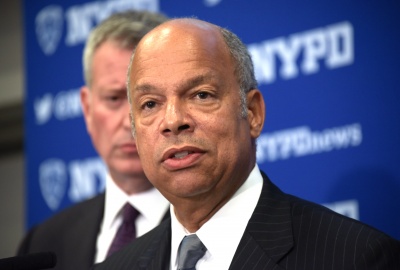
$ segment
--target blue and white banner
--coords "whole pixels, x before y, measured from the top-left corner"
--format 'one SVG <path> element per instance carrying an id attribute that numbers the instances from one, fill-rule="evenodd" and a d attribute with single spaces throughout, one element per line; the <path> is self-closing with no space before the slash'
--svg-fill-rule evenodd
<path id="1" fill-rule="evenodd" d="M 84 44 L 91 29 L 110 14 L 127 9 L 143 9 L 162 12 L 170 17 L 194 16 L 230 29 L 246 43 L 253 57 L 258 82 L 267 104 L 267 114 L 264 130 L 258 141 L 257 156 L 258 164 L 283 191 L 327 206 L 338 212 L 363 221 L 400 240 L 400 52 L 400 1 L 319 1 L 315 0 L 285 1 L 259 0 L 128 0 L 70 1 L 54 0 L 32 1 L 24 0 L 26 98 L 25 102 L 26 158 L 26 197 L 27 215 L 26 224 L 28 228 L 70 205 L 95 195 L 104 189 L 105 166 L 94 150 L 84 124 L 79 98 L 79 90 L 83 83 L 81 58 Z"/>

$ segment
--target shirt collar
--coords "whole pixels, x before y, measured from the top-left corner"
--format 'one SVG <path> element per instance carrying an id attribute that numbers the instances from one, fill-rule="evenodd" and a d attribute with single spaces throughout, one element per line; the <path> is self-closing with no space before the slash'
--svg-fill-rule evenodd
<path id="1" fill-rule="evenodd" d="M 214 265 L 220 265 L 224 269 L 228 269 L 250 218 L 254 211 L 261 193 L 262 187 L 263 179 L 257 164 L 256 164 L 246 181 L 243 184 L 235 193 L 229 201 L 209 220 L 196 232 L 198 236 L 207 249 L 208 259 L 213 261 Z M 174 213 L 174 208 L 171 204 L 171 215 L 172 237 L 171 244 L 171 261 L 172 269 L 176 269 L 177 254 L 180 243 L 184 236 L 189 234 L 185 228 L 178 221 Z"/>
<path id="2" fill-rule="evenodd" d="M 103 223 L 105 226 L 105 228 L 110 228 L 116 220 L 123 206 L 128 202 L 140 212 L 142 218 L 149 220 L 154 223 L 160 222 L 165 214 L 165 212 L 169 206 L 169 202 L 165 199 L 158 190 L 154 188 L 154 187 L 144 192 L 138 193 L 139 194 L 128 195 L 114 183 L 109 173 L 106 178 L 105 208 Z M 160 207 L 154 208 L 154 205 L 160 206 L 164 205 L 166 207 Z M 156 210 L 160 208 L 160 211 Z"/>

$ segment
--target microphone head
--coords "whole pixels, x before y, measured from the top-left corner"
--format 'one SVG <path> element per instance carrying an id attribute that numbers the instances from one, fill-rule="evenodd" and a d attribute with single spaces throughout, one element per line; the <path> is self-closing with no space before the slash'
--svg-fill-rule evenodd
<path id="1" fill-rule="evenodd" d="M 34 253 L 18 256 L 0 259 L 0 269 L 5 270 L 23 270 L 21 269 L 30 270 L 39 270 L 52 268 L 56 266 L 57 260 L 55 253 L 51 252 L 40 252 L 38 253 Z"/>

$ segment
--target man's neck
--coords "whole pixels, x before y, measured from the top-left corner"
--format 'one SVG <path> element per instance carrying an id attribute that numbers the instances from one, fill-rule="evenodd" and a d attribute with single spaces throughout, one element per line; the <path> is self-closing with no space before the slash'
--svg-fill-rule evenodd
<path id="1" fill-rule="evenodd" d="M 244 183 L 246 179 L 243 179 L 243 181 L 237 183 L 235 187 L 231 189 L 229 193 L 223 194 L 223 190 L 218 193 L 222 195 L 217 197 L 216 197 L 214 192 L 209 194 L 203 194 L 200 196 L 191 197 L 187 198 L 179 198 L 175 200 L 173 204 L 174 206 L 175 215 L 179 222 L 191 233 L 195 232 L 204 224 L 228 202 L 234 194 L 240 187 Z"/>

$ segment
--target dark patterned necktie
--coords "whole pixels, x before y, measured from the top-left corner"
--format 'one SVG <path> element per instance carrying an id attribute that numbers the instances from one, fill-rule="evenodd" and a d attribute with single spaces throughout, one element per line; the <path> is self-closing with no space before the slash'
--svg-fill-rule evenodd
<path id="1" fill-rule="evenodd" d="M 135 221 L 139 214 L 137 210 L 128 203 L 126 203 L 122 210 L 123 221 L 119 228 L 111 245 L 107 254 L 107 257 L 113 253 L 120 249 L 135 239 L 136 239 L 136 234 Z"/>
<path id="2" fill-rule="evenodd" d="M 199 259 L 203 257 L 207 249 L 197 236 L 197 235 L 193 234 L 184 237 L 181 243 L 179 248 L 178 259 L 178 270 L 195 270 L 195 266 Z"/>

